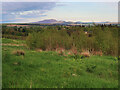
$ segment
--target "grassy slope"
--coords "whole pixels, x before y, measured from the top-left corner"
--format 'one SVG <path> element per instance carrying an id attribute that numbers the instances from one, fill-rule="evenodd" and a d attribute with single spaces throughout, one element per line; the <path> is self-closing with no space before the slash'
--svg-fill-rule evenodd
<path id="1" fill-rule="evenodd" d="M 118 66 L 118 61 L 115 61 L 114 57 L 110 56 L 101 56 L 103 57 L 97 56 L 92 56 L 89 58 L 85 58 L 81 60 L 80 57 L 76 62 L 72 56 L 59 56 L 57 53 L 53 52 L 38 52 L 30 50 L 27 49 L 21 46 L 20 47 L 12 46 L 3 46 L 3 84 L 3 88 L 9 87 L 12 88 L 31 88 L 29 87 L 36 88 L 65 88 L 102 88 L 109 87 L 113 88 L 118 86 L 118 75 L 117 68 L 118 70 L 117 64 Z M 16 49 L 23 49 L 26 53 L 24 57 L 22 56 L 16 56 L 10 53 L 14 50 L 18 50 Z M 18 65 L 13 65 L 13 63 L 16 63 L 17 61 Z"/>

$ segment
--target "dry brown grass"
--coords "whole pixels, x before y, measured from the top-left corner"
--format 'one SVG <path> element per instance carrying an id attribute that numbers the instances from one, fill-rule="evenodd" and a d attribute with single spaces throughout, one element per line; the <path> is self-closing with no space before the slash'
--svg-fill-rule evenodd
<path id="1" fill-rule="evenodd" d="M 97 51 L 93 49 L 91 52 L 92 55 L 97 55 L 102 56 L 103 54 L 102 50 Z"/>
<path id="2" fill-rule="evenodd" d="M 4 44 L 0 44 L 0 45 L 5 46 L 22 46 L 27 47 L 27 45 L 25 44 L 19 44 L 7 43 L 2 43 Z"/>
<path id="3" fill-rule="evenodd" d="M 102 51 L 94 51 L 90 52 L 94 55 L 97 55 L 102 56 L 103 55 Z"/>
<path id="4" fill-rule="evenodd" d="M 56 52 L 60 55 L 67 56 L 65 53 L 65 49 L 63 48 L 56 48 Z"/>
<path id="5" fill-rule="evenodd" d="M 82 54 L 81 55 L 85 57 L 90 57 L 90 52 L 88 51 L 84 51 L 80 53 Z"/>
<path id="6" fill-rule="evenodd" d="M 71 55 L 72 55 L 74 54 L 70 51 L 66 54 Z"/>
<path id="7" fill-rule="evenodd" d="M 36 49 L 35 51 L 40 52 L 44 51 L 41 49 Z"/>
<path id="8" fill-rule="evenodd" d="M 25 51 L 23 50 L 16 50 L 12 51 L 12 54 L 20 56 L 21 55 L 25 56 L 23 55 L 25 55 Z"/>
<path id="9" fill-rule="evenodd" d="M 74 47 L 73 46 L 71 50 L 74 55 L 77 55 L 78 53 L 77 49 Z"/>

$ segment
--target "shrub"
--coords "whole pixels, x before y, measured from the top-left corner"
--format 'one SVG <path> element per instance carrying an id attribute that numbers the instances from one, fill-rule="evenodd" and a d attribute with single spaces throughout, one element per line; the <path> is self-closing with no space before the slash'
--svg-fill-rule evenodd
<path id="1" fill-rule="evenodd" d="M 96 55 L 100 55 L 101 57 L 104 53 L 106 55 L 110 55 L 117 56 L 118 54 L 118 40 L 117 27 L 98 26 L 90 27 L 81 27 L 81 28 L 78 26 L 71 26 L 66 28 L 66 26 L 62 27 L 63 26 L 59 27 L 61 29 L 59 30 L 58 31 L 58 27 L 54 26 L 48 27 L 47 26 L 42 30 L 38 32 L 34 32 L 29 34 L 26 40 L 27 44 L 30 49 L 39 49 L 51 51 L 56 50 L 58 48 L 64 48 L 66 50 L 71 50 L 73 49 L 72 53 L 75 55 L 77 55 L 82 49 L 85 50 L 90 50 L 94 48 L 95 52 L 93 53 Z M 87 52 L 82 52 L 84 53 L 83 56 L 88 57 L 91 55 Z M 85 34 L 86 31 L 89 34 Z M 62 51 L 58 52 L 61 53 L 62 53 Z M 73 48 L 74 46 L 74 50 Z"/>

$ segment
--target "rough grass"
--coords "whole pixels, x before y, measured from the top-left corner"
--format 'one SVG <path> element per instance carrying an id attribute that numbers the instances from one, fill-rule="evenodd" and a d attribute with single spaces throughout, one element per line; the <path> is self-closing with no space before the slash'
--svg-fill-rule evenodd
<path id="1" fill-rule="evenodd" d="M 17 44 L 25 44 L 25 41 L 24 40 L 20 40 L 10 39 L 2 38 L 2 43 L 4 44 L 8 43 Z"/>
<path id="2" fill-rule="evenodd" d="M 13 53 L 12 54 L 20 56 L 21 55 L 23 55 L 24 57 L 25 53 L 24 50 L 15 50 L 11 52 Z"/>
<path id="3" fill-rule="evenodd" d="M 14 46 L 3 46 L 3 51 L 2 57 L 3 55 L 2 62 L 3 62 L 2 65 L 3 72 L 2 77 L 2 87 L 5 88 L 117 88 L 118 86 L 118 60 L 115 59 L 115 57 L 109 56 L 90 56 L 89 58 L 85 58 L 81 59 L 79 56 L 76 61 L 75 57 L 70 55 L 66 56 L 58 55 L 58 53 L 54 52 L 48 52 L 42 51 L 44 52 L 38 52 L 33 50 L 29 50 L 22 46 L 18 47 Z M 12 51 L 17 49 L 21 49 L 25 51 L 25 56 L 19 56 L 11 54 Z"/>

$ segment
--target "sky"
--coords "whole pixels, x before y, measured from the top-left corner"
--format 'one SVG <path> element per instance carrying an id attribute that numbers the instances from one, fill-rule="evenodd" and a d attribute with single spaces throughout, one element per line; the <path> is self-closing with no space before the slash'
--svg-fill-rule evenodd
<path id="1" fill-rule="evenodd" d="M 40 21 L 46 19 L 54 19 L 62 21 L 71 21 L 76 22 L 74 21 L 91 22 L 102 22 L 106 21 L 113 22 L 117 22 L 118 20 L 118 2 L 106 2 L 108 1 L 104 2 L 71 2 L 63 2 L 57 2 L 53 1 L 47 2 L 13 2 L 16 0 L 11 0 L 13 1 L 9 2 L 6 0 L 3 2 L 2 3 L 2 12 L 0 12 L 0 17 L 2 14 L 2 19 L 0 19 L 0 23 L 24 23 L 35 22 Z"/>

